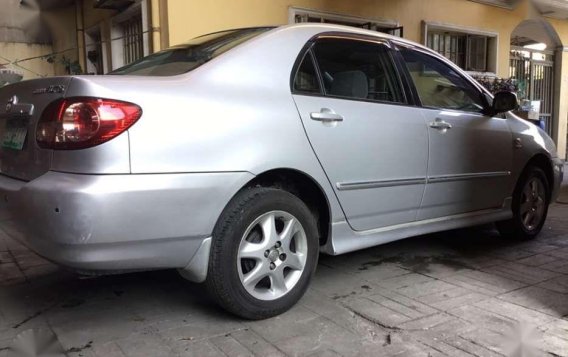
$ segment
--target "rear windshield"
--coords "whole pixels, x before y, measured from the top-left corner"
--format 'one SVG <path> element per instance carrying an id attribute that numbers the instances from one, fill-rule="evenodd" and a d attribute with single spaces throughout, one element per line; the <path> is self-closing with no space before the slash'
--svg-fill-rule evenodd
<path id="1" fill-rule="evenodd" d="M 166 50 L 158 52 L 108 73 L 114 75 L 166 76 L 172 76 L 188 72 L 196 68 L 236 46 L 258 35 L 271 29 L 272 28 L 252 28 L 248 29 L 244 29 L 224 31 L 202 36 L 194 39 L 184 44 L 172 47 Z"/>

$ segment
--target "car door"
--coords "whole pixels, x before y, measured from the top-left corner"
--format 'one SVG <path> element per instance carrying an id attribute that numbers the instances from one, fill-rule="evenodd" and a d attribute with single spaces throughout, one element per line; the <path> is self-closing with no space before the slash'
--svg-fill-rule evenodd
<path id="1" fill-rule="evenodd" d="M 410 106 L 387 43 L 374 38 L 362 38 L 334 35 L 319 37 L 305 53 L 296 73 L 293 85 L 293 96 L 310 142 L 338 198 L 350 226 L 355 230 L 360 231 L 414 221 L 424 190 L 427 165 L 428 131 L 418 109 Z"/>
<path id="2" fill-rule="evenodd" d="M 422 112 L 428 128 L 429 142 L 428 180 L 422 204 L 417 219 L 422 220 L 502 207 L 506 198 L 510 195 L 510 187 L 513 145 L 512 135 L 505 118 L 486 116 L 488 104 L 484 93 L 457 70 L 444 61 L 426 52 L 411 48 L 401 48 L 400 53 L 405 63 L 423 108 Z"/>

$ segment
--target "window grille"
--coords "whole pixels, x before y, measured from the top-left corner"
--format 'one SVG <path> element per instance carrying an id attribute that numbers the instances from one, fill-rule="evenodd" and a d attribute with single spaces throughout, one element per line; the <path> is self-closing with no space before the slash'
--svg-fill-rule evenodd
<path id="1" fill-rule="evenodd" d="M 444 56 L 456 64 L 461 68 L 470 71 L 485 72 L 488 70 L 487 61 L 489 40 L 487 36 L 473 35 L 458 33 L 439 32 L 435 31 L 429 31 L 427 39 L 427 46 L 437 52 Z"/>
<path id="2" fill-rule="evenodd" d="M 139 15 L 125 21 L 121 24 L 123 31 L 124 60 L 124 65 L 131 63 L 138 59 L 142 58 L 144 54 L 143 37 L 142 17 Z"/>
<path id="3" fill-rule="evenodd" d="M 338 17 L 327 17 L 323 15 L 314 14 L 307 13 L 295 14 L 295 23 L 304 23 L 308 22 L 313 23 L 324 23 L 342 25 L 366 29 L 370 30 L 389 34 L 394 36 L 403 37 L 403 27 L 388 27 L 379 23 L 372 22 L 368 22 L 364 23 Z"/>

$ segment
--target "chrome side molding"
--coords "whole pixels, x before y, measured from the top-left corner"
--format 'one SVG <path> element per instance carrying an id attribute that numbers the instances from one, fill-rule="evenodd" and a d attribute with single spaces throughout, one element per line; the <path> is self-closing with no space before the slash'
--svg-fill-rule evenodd
<path id="1" fill-rule="evenodd" d="M 337 189 L 341 191 L 346 190 L 353 190 L 362 189 L 377 188 L 399 186 L 412 185 L 425 184 L 427 180 L 425 176 L 420 178 L 395 179 L 393 180 L 369 181 L 355 182 L 336 183 Z"/>
<path id="2" fill-rule="evenodd" d="M 495 172 L 471 173 L 466 174 L 446 175 L 441 175 L 426 177 L 409 178 L 373 181 L 342 182 L 336 184 L 337 189 L 341 191 L 348 190 L 352 190 L 377 188 L 423 184 L 432 183 L 436 183 L 457 181 L 461 181 L 477 179 L 486 179 L 491 178 L 506 177 L 511 175 L 511 171 L 499 171 Z"/>
<path id="3" fill-rule="evenodd" d="M 482 179 L 502 177 L 506 177 L 511 175 L 511 171 L 501 171 L 497 172 L 472 173 L 452 175 L 441 175 L 428 177 L 428 183 L 435 183 L 456 181 L 460 181 L 476 179 Z"/>

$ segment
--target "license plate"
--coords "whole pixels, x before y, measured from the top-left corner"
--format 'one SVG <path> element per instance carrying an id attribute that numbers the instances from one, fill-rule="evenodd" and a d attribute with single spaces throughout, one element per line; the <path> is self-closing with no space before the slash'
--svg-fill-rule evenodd
<path id="1" fill-rule="evenodd" d="M 22 150 L 26 138 L 27 132 L 27 128 L 23 127 L 13 127 L 11 128 L 6 128 L 2 141 L 2 147 L 11 149 L 16 150 Z"/>

